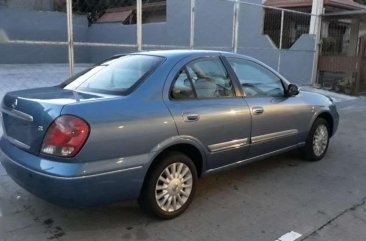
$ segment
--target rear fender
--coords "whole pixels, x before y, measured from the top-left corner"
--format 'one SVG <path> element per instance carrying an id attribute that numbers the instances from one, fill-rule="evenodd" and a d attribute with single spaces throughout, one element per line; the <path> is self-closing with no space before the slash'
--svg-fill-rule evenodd
<path id="1" fill-rule="evenodd" d="M 203 144 L 197 139 L 191 136 L 185 135 L 182 135 L 178 136 L 174 136 L 167 139 L 161 142 L 157 145 L 150 151 L 151 155 L 150 160 L 148 164 L 148 168 L 149 168 L 155 159 L 162 153 L 169 148 L 180 144 L 187 144 L 192 146 L 199 150 L 200 153 L 202 157 L 202 174 L 204 173 L 207 168 L 207 160 L 208 150 L 205 149 Z"/>

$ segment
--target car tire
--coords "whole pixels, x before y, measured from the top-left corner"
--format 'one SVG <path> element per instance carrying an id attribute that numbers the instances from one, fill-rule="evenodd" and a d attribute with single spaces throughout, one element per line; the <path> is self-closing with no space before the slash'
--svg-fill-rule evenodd
<path id="1" fill-rule="evenodd" d="M 312 127 L 307 138 L 306 143 L 303 149 L 303 151 L 305 155 L 306 160 L 311 161 L 318 161 L 322 159 L 325 155 L 327 151 L 329 144 L 330 134 L 330 130 L 328 122 L 325 119 L 321 118 L 317 118 L 314 122 Z"/>
<path id="2" fill-rule="evenodd" d="M 182 153 L 173 151 L 166 154 L 161 157 L 147 174 L 139 200 L 140 206 L 147 212 L 161 219 L 172 219 L 182 214 L 188 207 L 191 203 L 196 190 L 196 185 L 198 180 L 197 171 L 192 159 Z"/>

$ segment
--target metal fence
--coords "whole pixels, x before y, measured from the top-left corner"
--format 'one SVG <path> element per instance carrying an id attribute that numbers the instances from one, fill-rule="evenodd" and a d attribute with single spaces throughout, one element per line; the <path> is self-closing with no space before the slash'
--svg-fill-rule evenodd
<path id="1" fill-rule="evenodd" d="M 241 40 L 242 33 L 244 26 L 252 24 L 240 20 L 243 14 L 247 14 L 248 7 L 259 10 L 263 13 L 262 24 L 258 24 L 260 34 L 269 38 L 272 45 L 267 49 L 278 51 L 278 58 L 277 69 L 281 71 L 281 50 L 292 51 L 292 47 L 303 34 L 315 33 L 315 25 L 310 22 L 318 21 L 320 17 L 311 13 L 311 8 L 284 9 L 257 3 L 235 0 L 215 0 L 226 5 L 226 15 L 231 18 L 232 25 L 226 26 L 231 35 L 231 42 L 224 46 L 206 45 L 199 40 L 198 32 L 201 36 L 207 30 L 197 24 L 197 5 L 203 0 L 182 0 L 180 4 L 187 6 L 183 9 L 176 9 L 178 14 L 184 14 L 189 17 L 189 21 L 183 24 L 189 26 L 174 26 L 180 28 L 188 29 L 187 43 L 168 43 L 155 41 L 151 43 L 144 41 L 145 34 L 154 35 L 153 29 L 148 33 L 143 33 L 144 24 L 157 23 L 162 23 L 169 21 L 168 17 L 174 15 L 167 7 L 170 3 L 159 0 L 134 0 L 124 1 L 102 0 L 93 0 L 89 1 L 83 0 L 0 0 L 0 8 L 30 8 L 34 10 L 41 10 L 66 12 L 65 24 L 66 28 L 59 21 L 60 29 L 64 29 L 65 33 L 58 33 L 61 37 L 57 39 L 47 35 L 48 38 L 35 40 L 31 37 L 23 36 L 19 38 L 8 35 L 7 31 L 1 31 L 0 25 L 0 43 L 13 45 L 54 46 L 67 47 L 68 58 L 65 62 L 69 62 L 70 75 L 74 74 L 75 49 L 86 48 L 121 48 L 130 51 L 139 51 L 147 49 L 194 49 L 198 48 L 227 50 L 235 52 L 242 52 L 242 50 L 260 48 L 267 51 L 266 47 L 259 47 Z M 120 23 L 117 26 L 113 25 L 115 29 L 126 27 L 129 41 L 117 41 L 109 36 L 114 34 L 99 34 L 96 30 L 95 37 L 92 41 L 81 34 L 80 25 L 97 26 L 98 29 L 103 29 L 103 24 L 110 25 L 114 23 Z M 156 28 L 172 27 L 158 24 Z M 51 32 L 59 27 L 55 25 L 55 29 L 46 29 Z M 33 26 L 33 30 L 37 32 L 37 26 Z M 217 33 L 217 38 L 224 37 Z M 309 51 L 316 52 L 315 48 Z"/>

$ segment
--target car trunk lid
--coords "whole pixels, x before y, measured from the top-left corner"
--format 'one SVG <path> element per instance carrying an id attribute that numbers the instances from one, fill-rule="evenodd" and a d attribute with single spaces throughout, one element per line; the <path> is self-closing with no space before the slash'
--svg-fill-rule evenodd
<path id="1" fill-rule="evenodd" d="M 47 129 L 50 125 L 60 114 L 65 105 L 77 102 L 101 98 L 104 97 L 99 95 L 76 92 L 71 90 L 66 90 L 60 87 L 48 87 L 46 88 L 39 88 L 35 89 L 18 91 L 7 93 L 3 99 L 1 107 L 4 136 L 13 144 L 25 150 L 34 154 L 39 154 L 42 142 Z"/>

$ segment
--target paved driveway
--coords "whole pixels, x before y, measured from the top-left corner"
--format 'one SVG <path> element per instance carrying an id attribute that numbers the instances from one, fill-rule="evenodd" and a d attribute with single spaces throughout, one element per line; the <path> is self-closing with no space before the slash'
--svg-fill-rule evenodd
<path id="1" fill-rule="evenodd" d="M 0 167 L 0 241 L 20 240 L 139 240 L 224 240 L 273 241 L 291 231 L 301 234 L 303 240 L 325 240 L 329 241 L 342 240 L 366 240 L 366 202 L 366 101 L 362 99 L 339 103 L 341 119 L 338 133 L 332 140 L 328 154 L 321 162 L 311 163 L 303 161 L 298 153 L 294 152 L 249 164 L 240 168 L 206 177 L 200 180 L 197 194 L 193 203 L 186 213 L 176 219 L 168 221 L 159 221 L 146 216 L 139 208 L 135 202 L 129 202 L 93 209 L 65 209 L 45 202 L 30 194 L 15 184 Z M 27 83 L 27 87 L 32 85 Z M 13 87 L 10 83 L 9 88 Z"/>

